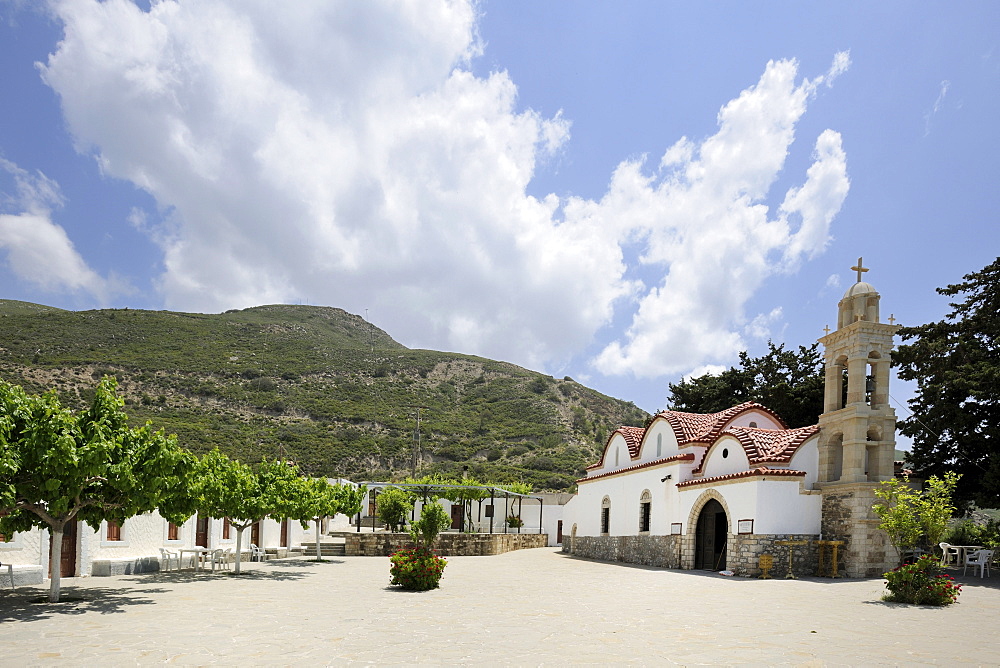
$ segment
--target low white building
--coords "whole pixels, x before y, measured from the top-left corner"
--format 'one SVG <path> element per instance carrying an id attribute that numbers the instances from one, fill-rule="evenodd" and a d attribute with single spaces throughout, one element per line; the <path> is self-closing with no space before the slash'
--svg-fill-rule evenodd
<path id="1" fill-rule="evenodd" d="M 895 557 L 872 511 L 877 484 L 893 476 L 895 414 L 888 402 L 889 369 L 895 324 L 879 322 L 879 294 L 860 278 L 864 269 L 859 257 L 857 281 L 838 304 L 838 328 L 821 338 L 825 362 L 824 411 L 816 425 L 791 430 L 768 407 L 748 402 L 711 415 L 662 410 L 644 428 L 621 426 L 609 437 L 600 461 L 588 468 L 586 477 L 578 481 L 578 495 L 566 505 L 564 551 L 581 556 L 675 568 L 725 570 L 745 575 L 759 574 L 760 556 L 768 554 L 778 570 L 787 570 L 789 549 L 800 572 L 816 572 L 820 548 L 831 553 L 836 543 L 840 572 L 853 576 L 877 576 L 894 565 Z"/>
<path id="2" fill-rule="evenodd" d="M 183 524 L 175 525 L 167 521 L 154 511 L 127 519 L 120 527 L 103 521 L 97 532 L 81 521 L 68 524 L 63 537 L 61 573 L 63 577 L 112 575 L 156 571 L 164 568 L 161 549 L 176 553 L 180 549 L 199 547 L 235 550 L 237 531 L 226 520 L 195 515 Z M 0 563 L 14 565 L 15 583 L 38 584 L 49 576 L 50 535 L 48 529 L 34 529 L 28 532 L 20 532 L 0 542 Z M 251 543 L 282 556 L 292 549 L 313 538 L 314 524 L 304 531 L 298 521 L 266 519 L 244 530 L 242 545 L 245 559 L 249 556 Z M 4 585 L 6 568 L 0 570 L 0 586 Z"/>

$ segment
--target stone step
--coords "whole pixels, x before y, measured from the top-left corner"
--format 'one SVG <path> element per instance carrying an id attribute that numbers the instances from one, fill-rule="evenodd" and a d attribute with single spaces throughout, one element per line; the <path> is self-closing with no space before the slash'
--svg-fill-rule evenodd
<path id="1" fill-rule="evenodd" d="M 320 546 L 320 556 L 345 556 L 345 544 L 342 542 L 331 542 L 321 541 Z M 316 551 L 315 542 L 302 544 L 303 551 L 302 555 L 306 557 L 315 556 Z"/>

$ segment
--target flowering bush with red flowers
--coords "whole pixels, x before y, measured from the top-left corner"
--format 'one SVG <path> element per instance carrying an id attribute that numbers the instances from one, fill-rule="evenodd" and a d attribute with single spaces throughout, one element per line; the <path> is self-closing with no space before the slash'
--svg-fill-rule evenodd
<path id="1" fill-rule="evenodd" d="M 946 574 L 935 557 L 925 555 L 912 564 L 905 564 L 884 574 L 888 591 L 882 600 L 904 603 L 941 606 L 950 604 L 956 601 L 961 591 L 961 586 L 955 583 L 952 577 Z"/>
<path id="2" fill-rule="evenodd" d="M 428 549 L 421 547 L 414 547 L 401 549 L 390 556 L 391 566 L 390 570 L 391 580 L 390 585 L 398 585 L 407 590 L 424 591 L 437 588 L 447 562 L 444 558 L 438 556 Z"/>

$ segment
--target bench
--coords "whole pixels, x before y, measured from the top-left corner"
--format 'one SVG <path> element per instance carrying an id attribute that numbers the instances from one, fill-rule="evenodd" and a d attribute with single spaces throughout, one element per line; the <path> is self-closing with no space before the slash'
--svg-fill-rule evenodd
<path id="1" fill-rule="evenodd" d="M 92 562 L 91 575 L 97 577 L 156 572 L 161 570 L 160 557 L 156 556 L 143 557 L 108 559 L 96 559 Z"/>

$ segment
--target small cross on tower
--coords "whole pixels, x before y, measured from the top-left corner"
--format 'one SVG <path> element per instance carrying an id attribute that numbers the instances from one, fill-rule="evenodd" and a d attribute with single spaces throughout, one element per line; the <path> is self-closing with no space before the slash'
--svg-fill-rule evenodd
<path id="1" fill-rule="evenodd" d="M 868 268 L 863 267 L 862 257 L 858 257 L 858 262 L 856 266 L 851 267 L 851 269 L 857 272 L 857 281 L 859 284 L 862 280 L 862 273 L 869 271 Z"/>
<path id="2" fill-rule="evenodd" d="M 888 320 L 891 325 L 895 325 L 894 324 L 896 320 L 894 317 L 894 314 L 890 314 L 890 316 Z"/>
<path id="3" fill-rule="evenodd" d="M 824 332 L 828 335 L 830 332 L 831 331 L 828 325 L 827 324 L 824 328 Z"/>

